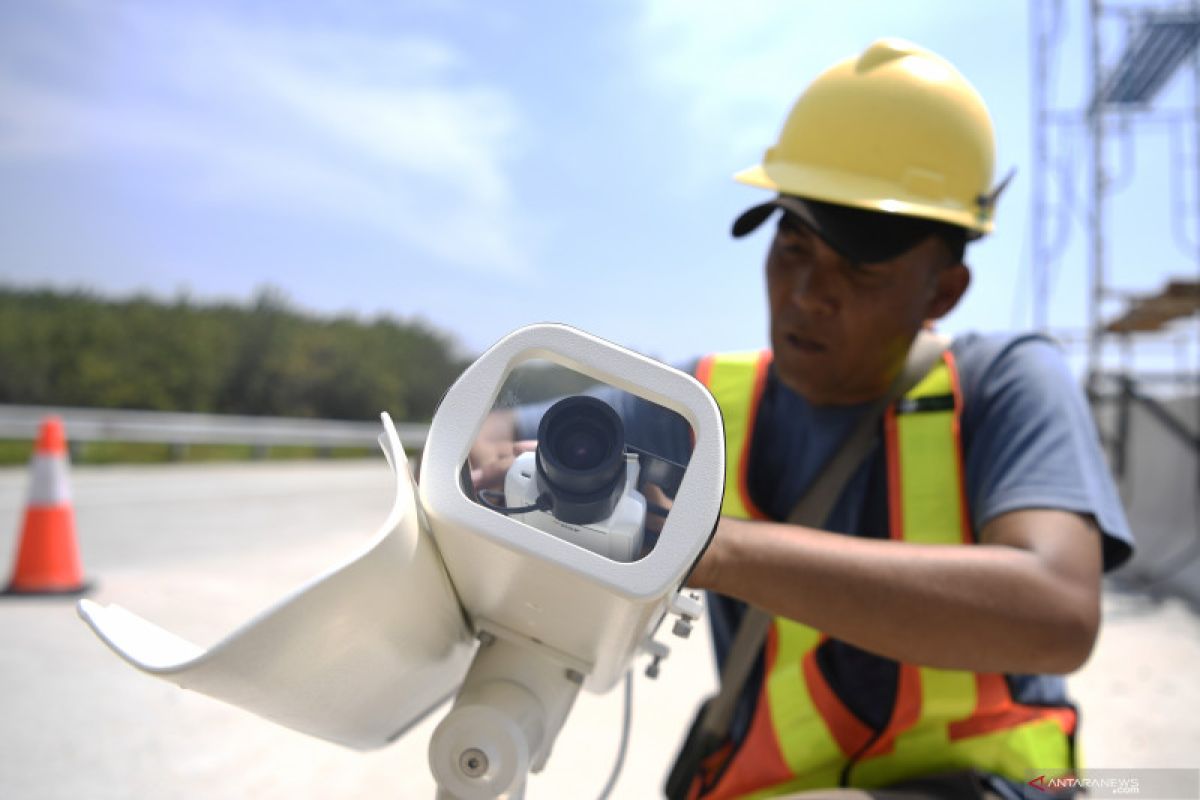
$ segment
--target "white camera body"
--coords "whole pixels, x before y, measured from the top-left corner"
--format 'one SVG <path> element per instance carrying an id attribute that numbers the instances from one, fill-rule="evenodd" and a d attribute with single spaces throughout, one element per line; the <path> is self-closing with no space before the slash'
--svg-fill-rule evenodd
<path id="1" fill-rule="evenodd" d="M 643 531 L 647 505 L 645 497 L 637 489 L 640 467 L 636 455 L 626 454 L 626 478 L 622 495 L 611 515 L 600 521 L 584 524 L 574 524 L 562 521 L 546 510 L 510 515 L 513 518 L 598 554 L 619 562 L 632 562 L 640 555 L 644 539 Z M 520 455 L 506 474 L 504 488 L 508 505 L 516 507 L 536 504 L 540 494 L 535 475 L 535 454 L 530 452 Z"/>
<path id="2" fill-rule="evenodd" d="M 429 761 L 444 798 L 520 797 L 528 771 L 540 770 L 580 688 L 604 693 L 617 682 L 641 647 L 660 660 L 667 648 L 651 638 L 669 610 L 691 620 L 702 613 L 698 598 L 680 593 L 683 580 L 707 545 L 719 518 L 724 480 L 724 441 L 720 412 L 708 392 L 691 377 L 595 337 L 561 325 L 536 325 L 511 333 L 470 366 L 448 391 L 431 424 L 417 487 L 394 427 L 385 413 L 381 442 L 397 480 L 396 502 L 378 534 L 363 551 L 292 593 L 206 650 L 117 606 L 81 601 L 78 612 L 104 642 L 135 667 L 307 733 L 362 750 L 387 745 L 450 695 L 457 699 L 431 739 Z M 642 524 L 648 505 L 637 488 L 639 461 L 626 455 L 624 488 L 612 511 L 598 523 L 570 526 L 541 511 L 508 517 L 468 496 L 463 476 L 470 449 L 511 371 L 532 359 L 546 359 L 673 411 L 690 425 L 695 445 L 654 547 L 643 555 Z M 520 470 L 510 477 L 510 496 L 527 500 L 537 494 Z"/>
<path id="3" fill-rule="evenodd" d="M 545 324 L 522 329 L 501 340 L 469 367 L 445 395 L 431 426 L 422 467 L 419 496 L 453 585 L 481 643 L 453 707 L 430 741 L 430 766 L 445 795 L 464 799 L 521 796 L 527 771 L 540 771 L 581 686 L 599 694 L 613 688 L 641 648 L 658 660 L 667 650 L 652 638 L 669 609 L 691 619 L 702 613 L 697 599 L 681 593 L 682 582 L 706 547 L 719 518 L 724 482 L 724 436 L 720 413 L 710 393 L 691 376 L 567 326 Z M 462 480 L 470 451 L 512 370 L 534 359 L 549 361 L 673 411 L 689 424 L 693 439 L 692 453 L 654 547 L 641 556 L 641 544 L 597 546 L 603 536 L 625 535 L 626 519 L 645 514 L 644 498 L 626 491 L 606 520 L 607 531 L 568 528 L 541 511 L 509 516 L 469 497 Z M 506 508 L 537 499 L 532 469 L 511 479 L 514 502 L 506 496 Z M 626 484 L 637 479 L 636 461 Z"/>

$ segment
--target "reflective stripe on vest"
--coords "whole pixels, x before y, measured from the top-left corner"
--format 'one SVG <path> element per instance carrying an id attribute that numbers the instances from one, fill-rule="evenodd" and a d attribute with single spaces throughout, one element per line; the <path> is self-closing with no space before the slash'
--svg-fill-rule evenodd
<path id="1" fill-rule="evenodd" d="M 776 617 L 766 643 L 766 669 L 756 709 L 746 738 L 708 798 L 763 797 L 807 789 L 844 785 L 871 788 L 947 770 L 976 768 L 1025 782 L 1033 770 L 1061 771 L 1073 767 L 1074 710 L 1069 707 L 1024 706 L 1014 703 L 1004 676 L 899 664 L 896 697 L 888 726 L 879 733 L 856 718 L 829 685 L 817 665 L 816 650 L 827 637 L 809 626 Z M 930 544 L 969 544 L 974 540 L 966 506 L 959 423 L 962 404 L 953 356 L 948 350 L 939 364 L 885 415 L 890 535 L 892 539 Z M 754 424 L 771 354 L 712 355 L 700 362 L 696 376 L 709 387 L 724 415 L 727 459 L 724 515 L 742 518 L 765 518 L 748 496 L 746 473 Z"/>
<path id="2" fill-rule="evenodd" d="M 707 387 L 717 400 L 722 413 L 726 443 L 732 443 L 735 449 L 727 451 L 725 470 L 725 489 L 722 515 L 748 519 L 765 519 L 766 515 L 758 509 L 749 497 L 746 480 L 750 444 L 759 404 L 772 355 L 769 350 L 716 355 L 711 355 L 701 360 L 697 366 L 696 377 Z"/>

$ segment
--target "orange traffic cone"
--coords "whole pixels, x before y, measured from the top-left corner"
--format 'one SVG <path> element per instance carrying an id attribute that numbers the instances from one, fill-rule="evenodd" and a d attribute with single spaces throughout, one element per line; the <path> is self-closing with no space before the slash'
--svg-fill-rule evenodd
<path id="1" fill-rule="evenodd" d="M 57 417 L 49 417 L 43 420 L 31 462 L 31 487 L 12 578 L 4 594 L 78 594 L 88 589 L 83 579 L 75 532 L 74 517 L 69 490 L 67 445 L 62 421 Z"/>

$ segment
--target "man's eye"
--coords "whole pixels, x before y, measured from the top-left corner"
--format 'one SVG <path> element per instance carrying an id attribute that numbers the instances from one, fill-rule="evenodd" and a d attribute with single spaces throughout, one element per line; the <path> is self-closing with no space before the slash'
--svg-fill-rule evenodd
<path id="1" fill-rule="evenodd" d="M 862 262 L 852 261 L 847 261 L 847 271 L 851 276 L 860 281 L 873 280 L 877 280 L 885 274 L 884 270 L 880 268 L 878 264 L 866 264 Z"/>
<path id="2" fill-rule="evenodd" d="M 781 236 L 778 240 L 779 245 L 782 250 L 788 253 L 808 253 L 811 249 L 811 245 L 805 238 L 797 236 Z"/>

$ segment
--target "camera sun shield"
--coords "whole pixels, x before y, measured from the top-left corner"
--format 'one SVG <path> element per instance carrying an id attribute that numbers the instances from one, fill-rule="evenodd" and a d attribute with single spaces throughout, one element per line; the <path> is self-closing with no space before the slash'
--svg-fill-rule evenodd
<path id="1" fill-rule="evenodd" d="M 448 391 L 430 427 L 418 488 L 390 418 L 383 414 L 385 451 L 398 483 L 392 512 L 368 548 L 289 595 L 206 650 L 118 607 L 81 600 L 77 611 L 107 645 L 141 670 L 244 708 L 297 730 L 364 750 L 389 743 L 452 694 L 455 703 L 430 739 L 430 763 L 442 793 L 463 799 L 520 795 L 527 772 L 542 769 L 580 688 L 603 693 L 615 684 L 640 648 L 659 661 L 667 649 L 650 638 L 670 610 L 686 624 L 703 613 L 698 598 L 680 590 L 684 578 L 708 544 L 719 516 L 724 478 L 724 444 L 720 413 L 708 392 L 690 376 L 585 333 L 560 325 L 537 325 L 510 334 L 476 361 Z M 500 421 L 509 426 L 503 475 L 476 475 L 469 453 Z M 657 437 L 626 424 L 620 411 L 641 403 L 657 409 L 655 428 L 676 430 L 676 445 L 657 451 Z M 528 395 L 530 370 L 548 364 L 551 391 Z"/>
<path id="2" fill-rule="evenodd" d="M 283 598 L 208 648 L 200 647 L 119 606 L 80 600 L 78 613 L 104 643 L 133 666 L 155 676 L 247 710 L 293 729 L 363 751 L 385 746 L 456 692 L 475 654 L 471 634 L 416 499 L 416 487 L 391 417 L 384 413 L 380 441 L 397 482 L 393 509 L 372 542 L 357 554 Z"/>

